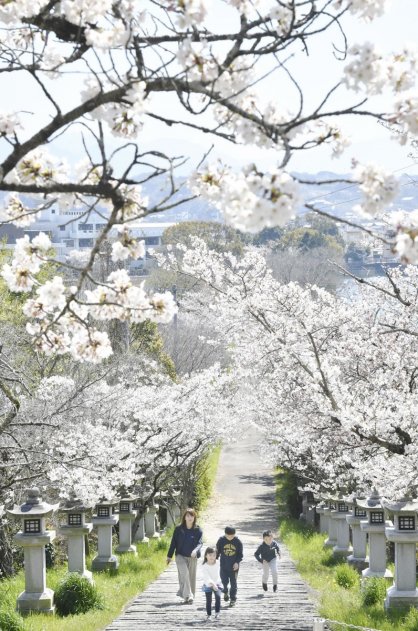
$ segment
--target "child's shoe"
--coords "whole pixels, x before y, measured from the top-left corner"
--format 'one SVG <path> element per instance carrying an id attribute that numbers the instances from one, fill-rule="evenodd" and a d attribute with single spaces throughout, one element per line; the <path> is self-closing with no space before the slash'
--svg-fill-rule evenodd
<path id="1" fill-rule="evenodd" d="M 220 613 L 218 612 L 219 613 L 215 613 L 214 619 L 215 621 L 219 621 L 220 619 Z"/>
<path id="2" fill-rule="evenodd" d="M 210 622 L 211 620 L 211 616 L 212 615 L 208 614 L 205 619 L 206 622 Z"/>
<path id="3" fill-rule="evenodd" d="M 273 592 L 277 592 L 277 585 L 273 585 Z"/>
<path id="4" fill-rule="evenodd" d="M 266 592 L 268 591 L 268 587 L 266 583 L 262 583 L 263 590 Z"/>

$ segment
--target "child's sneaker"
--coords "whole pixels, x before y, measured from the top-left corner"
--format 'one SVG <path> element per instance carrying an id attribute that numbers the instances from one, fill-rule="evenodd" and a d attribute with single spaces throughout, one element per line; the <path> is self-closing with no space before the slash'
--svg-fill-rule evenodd
<path id="1" fill-rule="evenodd" d="M 219 621 L 220 619 L 220 613 L 215 613 L 214 619 L 215 621 Z"/>
<path id="2" fill-rule="evenodd" d="M 266 592 L 268 591 L 268 587 L 266 583 L 262 583 L 263 590 Z"/>
<path id="3" fill-rule="evenodd" d="M 273 585 L 273 592 L 277 592 L 277 585 Z"/>
<path id="4" fill-rule="evenodd" d="M 208 614 L 205 619 L 206 622 L 210 622 L 211 620 L 211 616 L 212 615 Z"/>

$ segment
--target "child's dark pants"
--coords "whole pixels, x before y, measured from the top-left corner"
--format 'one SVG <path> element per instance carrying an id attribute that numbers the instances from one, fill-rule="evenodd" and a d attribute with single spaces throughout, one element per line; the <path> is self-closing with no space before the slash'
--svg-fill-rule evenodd
<path id="1" fill-rule="evenodd" d="M 212 594 L 216 595 L 215 596 L 215 613 L 219 613 L 220 612 L 221 600 L 221 591 L 219 590 L 215 591 L 211 589 L 210 590 L 205 592 L 206 598 L 206 609 L 207 615 L 211 616 L 212 610 Z"/>
<path id="2" fill-rule="evenodd" d="M 227 592 L 229 584 L 230 582 L 230 597 L 231 601 L 235 601 L 237 593 L 237 579 L 238 571 L 230 569 L 226 569 L 221 567 L 220 572 L 220 576 L 224 587 L 224 591 Z"/>

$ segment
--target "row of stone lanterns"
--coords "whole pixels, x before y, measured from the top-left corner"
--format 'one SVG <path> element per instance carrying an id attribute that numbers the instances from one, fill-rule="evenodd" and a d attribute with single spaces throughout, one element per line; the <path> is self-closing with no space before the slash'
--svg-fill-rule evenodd
<path id="1" fill-rule="evenodd" d="M 346 557 L 348 562 L 361 571 L 363 581 L 373 576 L 392 580 L 393 576 L 387 567 L 386 550 L 386 541 L 395 542 L 395 569 L 394 584 L 388 589 L 385 604 L 386 608 L 413 606 L 418 607 L 418 591 L 416 587 L 416 545 L 418 541 L 418 529 L 417 524 L 418 502 L 407 499 L 396 502 L 388 502 L 375 491 L 367 498 L 360 498 L 355 495 L 344 498 L 324 498 L 316 508 L 320 518 L 320 531 L 329 534 L 324 546 L 332 546 L 334 555 Z M 387 513 L 393 515 L 393 523 L 385 518 Z M 352 535 L 352 547 L 350 543 L 350 526 Z M 368 557 L 367 554 L 367 539 L 368 543 Z"/>
<path id="2" fill-rule="evenodd" d="M 112 552 L 112 528 L 119 523 L 119 544 L 115 551 L 119 553 L 137 554 L 136 546 L 132 542 L 132 524 L 135 519 L 139 497 L 129 494 L 123 489 L 122 498 L 110 500 L 103 498 L 97 503 L 91 523 L 86 523 L 86 514 L 92 507 L 75 498 L 70 499 L 60 510 L 66 517 L 66 523 L 61 526 L 58 533 L 68 539 L 68 568 L 70 572 L 76 572 L 92 582 L 92 573 L 86 569 L 85 546 L 85 538 L 95 526 L 98 533 L 98 552 L 92 563 L 92 570 L 99 571 L 119 568 L 119 559 Z M 20 506 L 6 511 L 9 515 L 22 520 L 22 529 L 14 536 L 14 541 L 24 549 L 25 589 L 17 598 L 17 610 L 24 614 L 33 611 L 53 613 L 53 591 L 46 586 L 46 570 L 45 547 L 56 538 L 56 532 L 46 529 L 46 519 L 59 509 L 59 504 L 49 504 L 40 497 L 39 489 L 35 488 L 28 491 L 26 502 Z M 141 541 L 146 542 L 151 538 L 159 538 L 159 526 L 157 516 L 159 505 L 154 502 L 140 519 L 140 529 L 143 535 Z M 174 501 L 167 496 L 166 504 L 172 515 L 177 517 L 178 513 L 173 507 Z M 1 506 L 0 517 L 4 513 Z"/>

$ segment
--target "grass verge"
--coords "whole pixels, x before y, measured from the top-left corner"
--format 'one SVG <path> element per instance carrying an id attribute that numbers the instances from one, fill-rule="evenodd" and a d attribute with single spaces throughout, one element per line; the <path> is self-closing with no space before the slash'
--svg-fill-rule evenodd
<path id="1" fill-rule="evenodd" d="M 339 562 L 335 560 L 330 549 L 323 549 L 325 535 L 318 533 L 299 520 L 289 517 L 287 509 L 291 495 L 291 482 L 287 473 L 280 470 L 277 475 L 277 498 L 280 514 L 279 536 L 287 547 L 298 571 L 313 591 L 318 604 L 318 614 L 325 618 L 381 631 L 418 631 L 418 611 L 413 609 L 409 612 L 395 611 L 386 613 L 382 599 L 376 604 L 367 606 L 363 602 L 363 596 L 360 587 L 360 576 L 354 581 L 341 579 L 342 567 L 346 562 Z M 347 587 L 340 586 L 337 581 L 344 583 Z M 342 629 L 336 625 L 336 630 Z"/>
<path id="2" fill-rule="evenodd" d="M 194 506 L 201 512 L 206 509 L 210 498 L 212 494 L 222 448 L 221 443 L 208 452 L 206 456 L 200 460 L 197 465 L 195 490 L 194 491 L 195 498 Z"/>
<path id="3" fill-rule="evenodd" d="M 106 572 L 93 574 L 99 592 L 103 597 L 105 607 L 101 610 L 92 610 L 86 613 L 63 618 L 56 616 L 48 616 L 40 614 L 34 614 L 24 618 L 24 625 L 25 631 L 98 631 L 105 628 L 111 621 L 119 615 L 127 603 L 138 593 L 144 590 L 165 568 L 166 553 L 171 535 L 171 531 L 158 540 L 151 541 L 149 545 L 138 544 L 138 556 L 121 555 L 119 570 L 115 573 Z M 14 579 L 6 579 L 0 582 L 0 610 L 14 611 L 17 597 L 20 592 L 24 590 L 24 575 L 21 571 Z M 67 565 L 47 570 L 47 585 L 54 590 L 65 574 Z M 90 558 L 88 565 L 92 562 Z"/>

